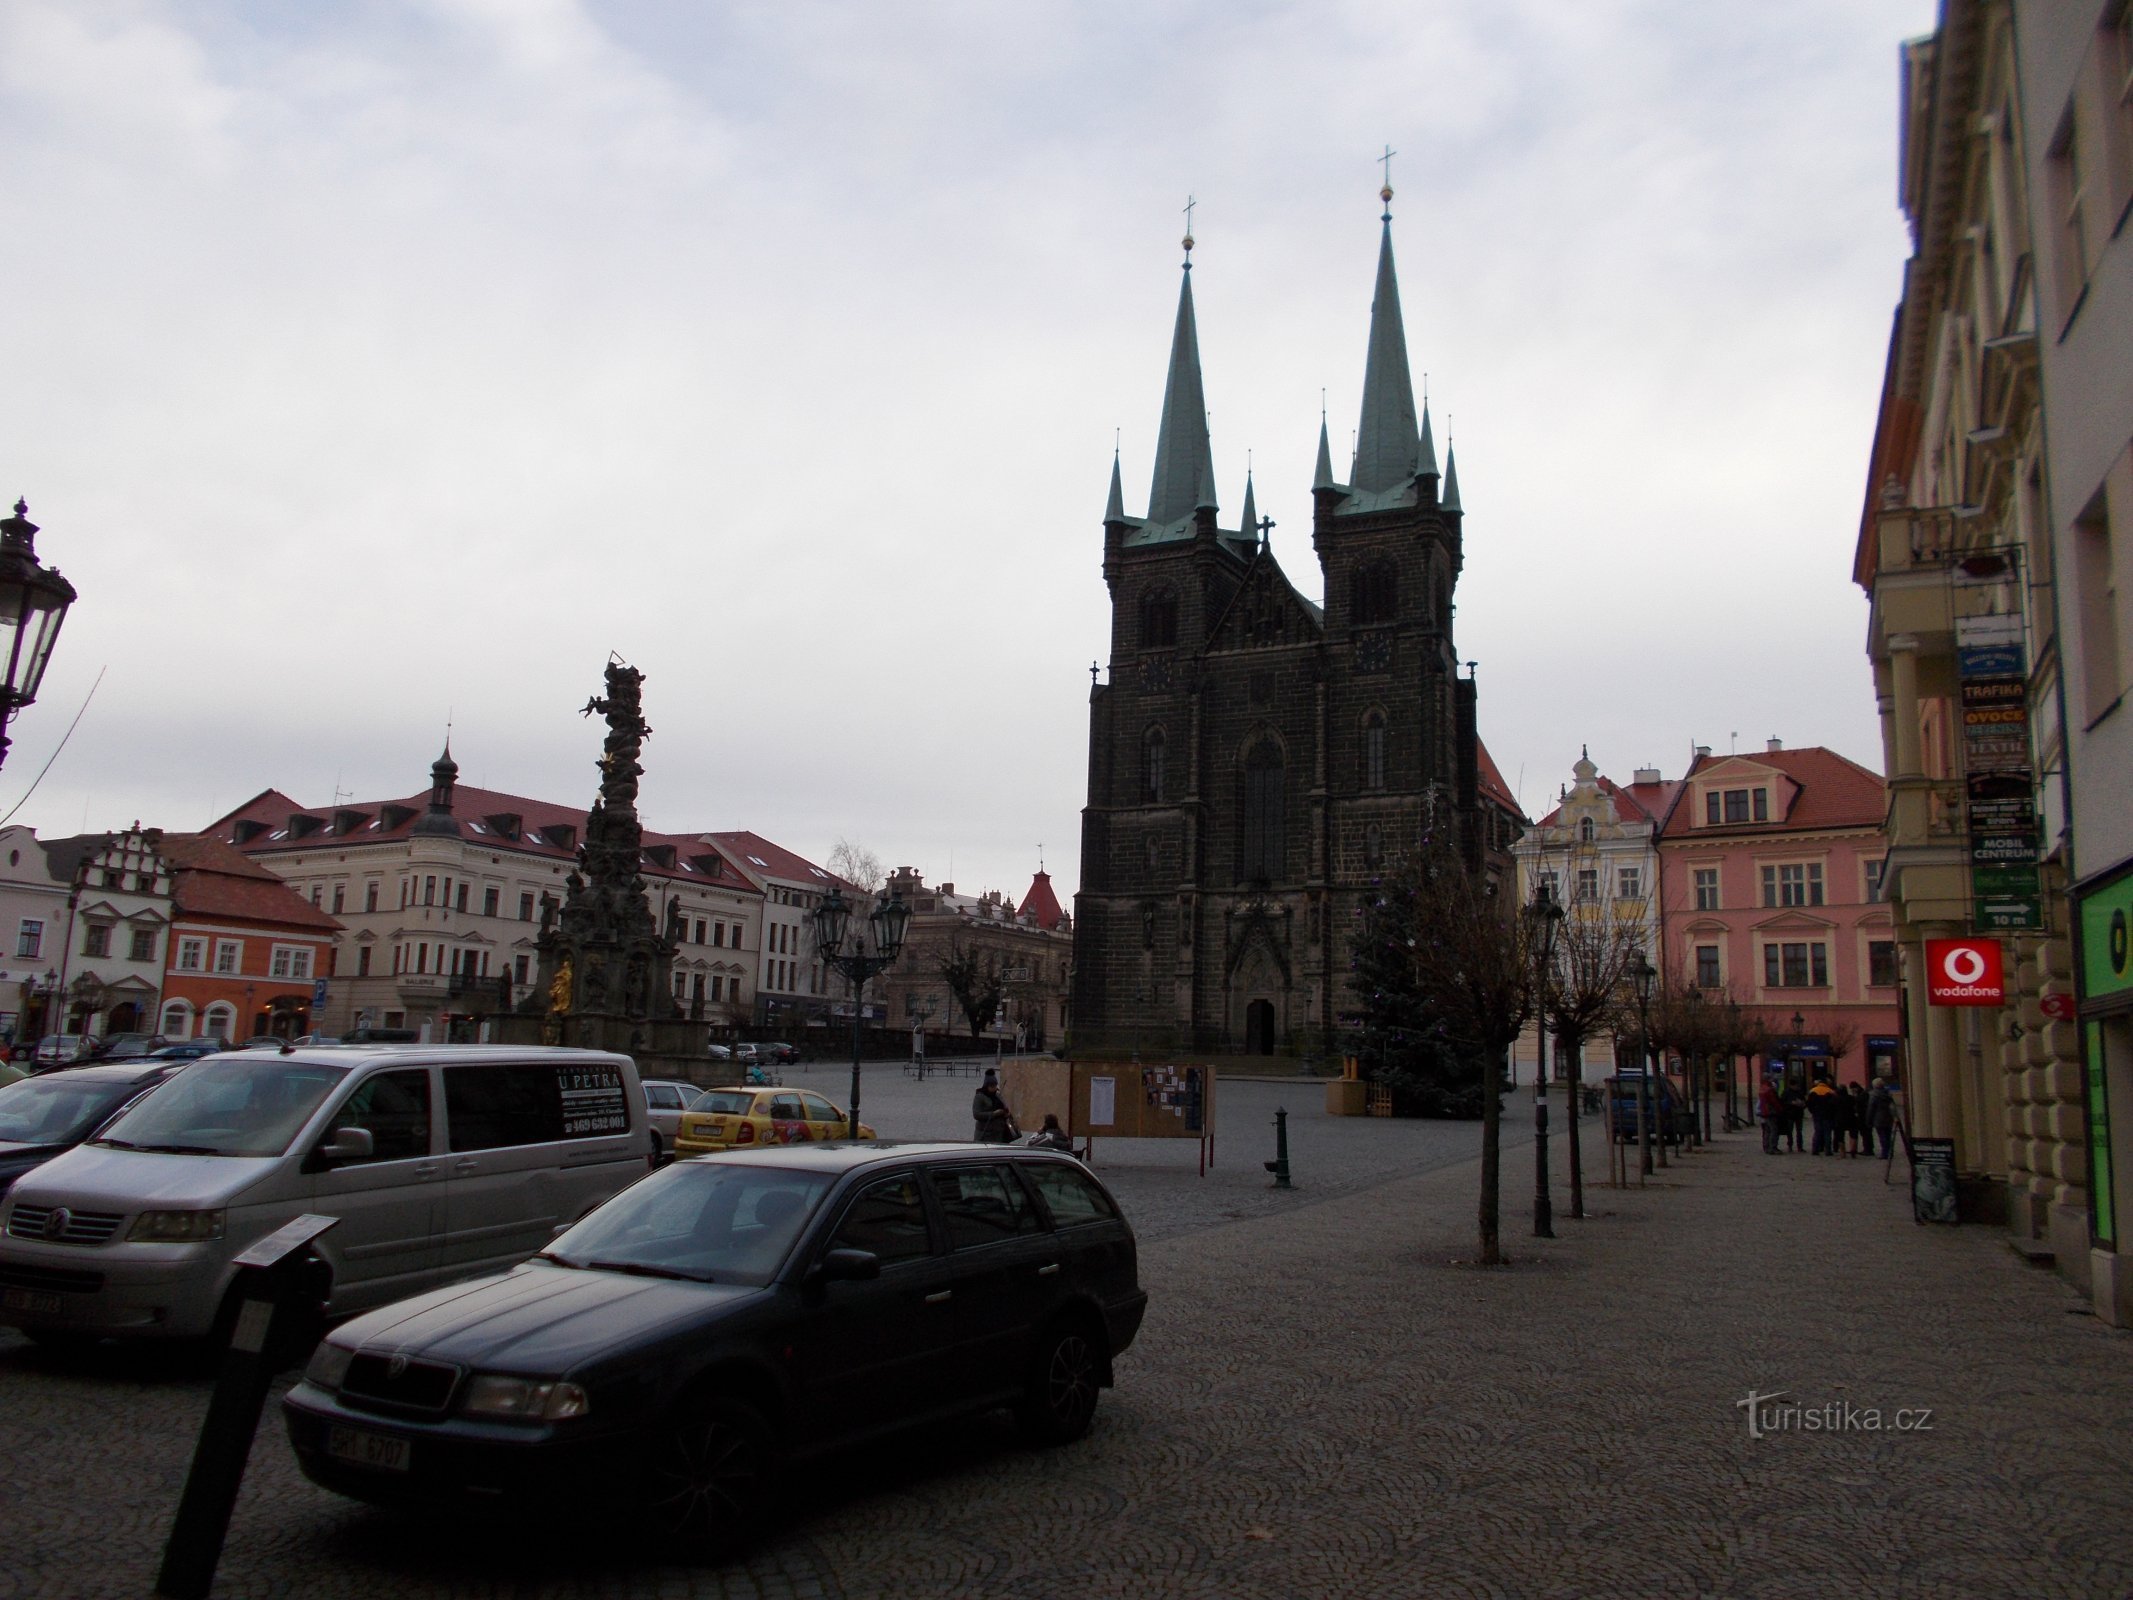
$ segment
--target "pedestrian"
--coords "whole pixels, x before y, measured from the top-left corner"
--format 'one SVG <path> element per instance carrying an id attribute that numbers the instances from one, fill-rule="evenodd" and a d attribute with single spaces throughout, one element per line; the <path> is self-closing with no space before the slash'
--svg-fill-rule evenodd
<path id="1" fill-rule="evenodd" d="M 1757 1111 L 1762 1123 L 1763 1147 L 1765 1153 L 1778 1153 L 1780 1137 L 1786 1117 L 1785 1107 L 1774 1081 L 1766 1077 L 1757 1102 Z"/>
<path id="2" fill-rule="evenodd" d="M 1796 1080 L 1789 1082 L 1782 1095 L 1785 1112 L 1785 1131 L 1788 1151 L 1798 1153 L 1803 1147 L 1803 1131 L 1807 1105 L 1805 1091 Z"/>
<path id="3" fill-rule="evenodd" d="M 1886 1162 L 1892 1159 L 1895 1112 L 1894 1086 L 1889 1076 L 1883 1075 L 1877 1079 L 1867 1101 L 1868 1126 L 1878 1139 L 1878 1156 Z"/>
<path id="4" fill-rule="evenodd" d="M 1056 1113 L 1046 1113 L 1042 1128 L 1028 1140 L 1034 1147 L 1052 1149 L 1073 1154 L 1073 1144 L 1071 1137 L 1064 1130 Z"/>
<path id="5" fill-rule="evenodd" d="M 986 1068 L 981 1084 L 973 1095 L 974 1141 L 988 1143 L 1008 1143 L 1015 1137 L 1013 1119 L 999 1091 L 997 1070 Z"/>
<path id="6" fill-rule="evenodd" d="M 1836 1092 L 1827 1079 L 1818 1077 L 1807 1095 L 1807 1109 L 1813 1124 L 1811 1153 L 1819 1155 L 1831 1154 L 1836 1106 Z"/>
<path id="7" fill-rule="evenodd" d="M 1847 1100 L 1848 1128 L 1850 1140 L 1850 1154 L 1855 1157 L 1868 1151 L 1868 1096 L 1865 1084 L 1855 1081 L 1848 1086 Z"/>

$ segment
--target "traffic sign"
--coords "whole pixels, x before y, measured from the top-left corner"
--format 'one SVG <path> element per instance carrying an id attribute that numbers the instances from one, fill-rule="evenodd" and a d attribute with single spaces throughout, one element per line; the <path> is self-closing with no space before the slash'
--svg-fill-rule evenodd
<path id="1" fill-rule="evenodd" d="M 2005 1003 L 2003 952 L 2000 941 L 1990 938 L 1934 939 L 1926 941 L 1929 1003 L 1938 1006 L 1999 1006 Z"/>

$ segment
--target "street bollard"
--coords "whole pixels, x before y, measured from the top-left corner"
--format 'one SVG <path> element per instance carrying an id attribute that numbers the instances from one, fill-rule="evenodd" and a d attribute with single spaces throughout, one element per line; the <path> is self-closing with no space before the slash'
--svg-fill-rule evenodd
<path id="1" fill-rule="evenodd" d="M 1276 1132 L 1276 1155 L 1274 1160 L 1264 1163 L 1266 1170 L 1274 1174 L 1274 1188 L 1283 1190 L 1292 1189 L 1286 1131 L 1286 1109 L 1277 1107 L 1274 1120 Z"/>

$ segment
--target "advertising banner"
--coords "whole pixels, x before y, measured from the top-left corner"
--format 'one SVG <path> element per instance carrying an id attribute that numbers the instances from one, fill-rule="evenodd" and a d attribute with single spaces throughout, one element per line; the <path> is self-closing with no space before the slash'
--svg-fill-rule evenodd
<path id="1" fill-rule="evenodd" d="M 1931 939 L 1925 942 L 1929 1004 L 1937 1006 L 2001 1006 L 2005 1000 L 2002 944 L 1993 938 Z"/>

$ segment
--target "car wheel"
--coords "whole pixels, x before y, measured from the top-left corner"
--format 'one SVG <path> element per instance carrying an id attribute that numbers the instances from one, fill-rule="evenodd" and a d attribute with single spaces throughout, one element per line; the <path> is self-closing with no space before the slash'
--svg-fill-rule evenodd
<path id="1" fill-rule="evenodd" d="M 653 1166 L 656 1167 L 663 1164 L 666 1158 L 665 1150 L 660 1136 L 656 1130 L 652 1130 L 650 1134 L 651 1156 Z"/>
<path id="2" fill-rule="evenodd" d="M 679 1418 L 656 1435 L 646 1458 L 642 1503 L 653 1534 L 679 1551 L 691 1555 L 722 1555 L 735 1549 L 750 1535 L 768 1505 L 775 1462 L 768 1425 L 752 1407 L 734 1398 L 710 1398 L 685 1405 Z"/>
<path id="3" fill-rule="evenodd" d="M 1055 1323 L 1040 1336 L 1035 1347 L 1018 1419 L 1025 1435 L 1035 1442 L 1048 1445 L 1069 1443 L 1087 1432 L 1096 1410 L 1102 1374 L 1102 1355 L 1089 1323 L 1079 1319 Z"/>

